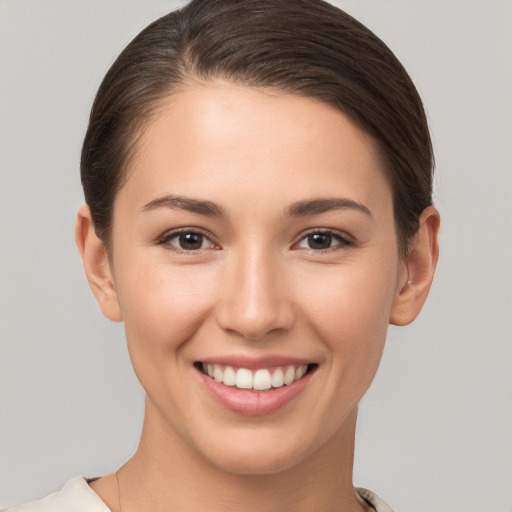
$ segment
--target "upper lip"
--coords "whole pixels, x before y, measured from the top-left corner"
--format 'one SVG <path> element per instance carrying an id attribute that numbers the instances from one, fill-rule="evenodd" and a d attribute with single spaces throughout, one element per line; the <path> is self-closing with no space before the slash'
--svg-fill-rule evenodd
<path id="1" fill-rule="evenodd" d="M 266 355 L 257 357 L 242 355 L 226 355 L 224 356 L 217 356 L 207 357 L 198 361 L 198 362 L 208 364 L 216 364 L 240 368 L 244 368 L 252 370 L 263 368 L 267 368 L 292 365 L 297 366 L 312 364 L 313 361 L 305 359 L 282 355 Z"/>

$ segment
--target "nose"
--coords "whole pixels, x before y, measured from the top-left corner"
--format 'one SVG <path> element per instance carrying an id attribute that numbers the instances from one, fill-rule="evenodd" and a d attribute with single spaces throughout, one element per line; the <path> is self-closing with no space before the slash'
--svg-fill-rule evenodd
<path id="1" fill-rule="evenodd" d="M 275 257 L 262 251 L 248 251 L 232 258 L 227 262 L 216 308 L 216 319 L 221 328 L 227 331 L 236 333 L 247 339 L 256 340 L 261 339 L 271 333 L 288 330 L 292 327 L 294 320 L 294 310 L 291 298 L 290 288 L 286 286 L 286 281 L 281 262 L 276 261 Z"/>

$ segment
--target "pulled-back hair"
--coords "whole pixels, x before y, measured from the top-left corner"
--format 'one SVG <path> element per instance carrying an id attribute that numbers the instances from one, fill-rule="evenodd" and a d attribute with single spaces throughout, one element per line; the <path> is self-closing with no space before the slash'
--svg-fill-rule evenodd
<path id="1" fill-rule="evenodd" d="M 338 109 L 374 138 L 378 146 L 393 193 L 395 223 L 400 247 L 405 253 L 408 240 L 417 231 L 419 215 L 432 201 L 433 152 L 426 118 L 421 100 L 408 74 L 389 48 L 372 32 L 345 12 L 322 0 L 192 0 L 189 4 L 158 19 L 142 31 L 121 53 L 104 78 L 93 105 L 81 157 L 81 175 L 86 201 L 90 208 L 96 232 L 108 249 L 110 245 L 112 214 L 115 197 L 123 183 L 130 158 L 136 150 L 138 137 L 163 99 L 196 80 L 203 83 L 219 79 L 246 86 L 269 87 L 320 100 Z"/>

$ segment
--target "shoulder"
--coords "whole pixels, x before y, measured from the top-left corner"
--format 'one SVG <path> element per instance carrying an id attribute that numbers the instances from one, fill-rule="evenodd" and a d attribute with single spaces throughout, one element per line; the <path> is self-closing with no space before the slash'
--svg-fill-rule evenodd
<path id="1" fill-rule="evenodd" d="M 76 477 L 71 480 L 59 491 L 51 494 L 47 497 L 11 507 L 0 511 L 1 512 L 110 512 L 110 510 L 89 486 L 84 477 Z"/>
<path id="2" fill-rule="evenodd" d="M 356 488 L 356 491 L 361 498 L 362 498 L 370 505 L 374 508 L 376 512 L 396 512 L 378 496 L 370 490 L 362 488 Z"/>

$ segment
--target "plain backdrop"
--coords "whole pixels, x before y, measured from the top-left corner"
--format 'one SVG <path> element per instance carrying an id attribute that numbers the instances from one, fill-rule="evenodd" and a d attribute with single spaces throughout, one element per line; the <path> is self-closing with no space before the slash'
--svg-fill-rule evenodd
<path id="1" fill-rule="evenodd" d="M 454 1 L 346 0 L 337 3 L 370 27 L 390 46 L 409 71 L 424 100 L 432 131 L 437 162 L 435 202 L 442 214 L 441 257 L 432 295 L 415 325 L 390 329 L 386 351 L 377 378 L 361 404 L 356 449 L 355 484 L 373 489 L 401 512 L 512 512 L 512 3 L 507 0 Z M 91 104 L 100 80 L 118 53 L 146 24 L 183 2 L 156 0 L 0 0 L 0 505 L 5 506 L 47 494 L 78 474 L 93 476 L 112 471 L 131 455 L 137 445 L 143 410 L 143 393 L 133 374 L 125 348 L 123 328 L 103 319 L 85 280 L 73 238 L 74 216 L 83 199 L 79 179 L 79 154 Z"/>

